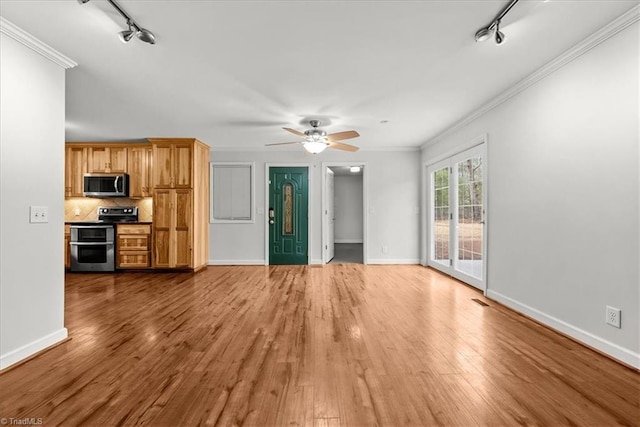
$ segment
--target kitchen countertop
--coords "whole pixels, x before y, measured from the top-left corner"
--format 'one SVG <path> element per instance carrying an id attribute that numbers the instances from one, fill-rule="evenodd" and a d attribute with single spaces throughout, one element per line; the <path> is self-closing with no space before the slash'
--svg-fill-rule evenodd
<path id="1" fill-rule="evenodd" d="M 147 221 L 125 222 L 111 222 L 95 220 L 93 221 L 65 221 L 65 225 L 75 225 L 73 224 L 82 225 L 88 225 L 92 224 L 101 225 L 116 225 L 120 224 L 129 225 L 151 225 L 152 223 L 151 221 Z"/>

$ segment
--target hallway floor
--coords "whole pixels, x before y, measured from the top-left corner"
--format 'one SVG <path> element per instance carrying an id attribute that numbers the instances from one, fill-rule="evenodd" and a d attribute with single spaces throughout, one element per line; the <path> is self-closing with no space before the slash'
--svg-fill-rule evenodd
<path id="1" fill-rule="evenodd" d="M 363 243 L 335 243 L 335 255 L 333 259 L 328 264 L 347 264 L 352 263 L 363 264 Z"/>

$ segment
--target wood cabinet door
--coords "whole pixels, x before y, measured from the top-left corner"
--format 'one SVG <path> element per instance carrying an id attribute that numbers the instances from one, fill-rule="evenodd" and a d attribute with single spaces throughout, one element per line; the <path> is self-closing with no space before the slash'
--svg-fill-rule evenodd
<path id="1" fill-rule="evenodd" d="M 95 147 L 89 147 L 87 152 L 88 162 L 88 173 L 126 173 L 127 167 L 127 151 L 126 147 L 117 147 L 97 146 Z"/>
<path id="2" fill-rule="evenodd" d="M 151 196 L 151 170 L 150 172 L 151 164 L 152 151 L 151 147 L 129 147 L 127 155 L 127 172 L 129 175 L 129 179 L 130 193 L 129 197 L 134 198 Z"/>
<path id="3" fill-rule="evenodd" d="M 83 147 L 66 147 L 65 152 L 65 197 L 83 197 L 83 175 L 87 172 L 86 163 L 86 149 Z"/>
<path id="4" fill-rule="evenodd" d="M 127 173 L 127 147 L 108 147 L 108 165 L 107 172 L 112 173 Z"/>
<path id="5" fill-rule="evenodd" d="M 192 172 L 192 144 L 175 144 L 173 152 L 173 170 L 172 174 L 173 178 L 173 188 L 191 188 L 192 186 L 191 178 Z"/>
<path id="6" fill-rule="evenodd" d="M 149 253 L 146 251 L 127 251 L 125 252 L 118 252 L 117 267 L 122 269 L 131 268 L 147 268 L 150 266 Z"/>
<path id="7" fill-rule="evenodd" d="M 154 191 L 153 202 L 153 247 L 154 267 L 159 268 L 168 268 L 172 267 L 171 250 L 172 246 L 172 239 L 173 221 L 172 208 L 175 191 L 167 189 L 158 189 Z"/>
<path id="8" fill-rule="evenodd" d="M 192 223 L 193 219 L 192 212 L 192 190 L 175 190 L 175 243 L 173 248 L 175 252 L 175 263 L 174 267 L 183 268 L 192 267 Z"/>
<path id="9" fill-rule="evenodd" d="M 154 162 L 153 167 L 153 186 L 156 188 L 171 188 L 172 184 L 172 144 L 154 144 L 153 151 L 153 158 Z"/>
<path id="10" fill-rule="evenodd" d="M 87 153 L 88 173 L 104 173 L 108 172 L 110 159 L 109 154 L 109 149 L 106 147 L 90 147 L 87 149 Z"/>
<path id="11" fill-rule="evenodd" d="M 65 223 L 64 234 L 64 265 L 66 269 L 70 268 L 70 226 L 66 224 Z"/>

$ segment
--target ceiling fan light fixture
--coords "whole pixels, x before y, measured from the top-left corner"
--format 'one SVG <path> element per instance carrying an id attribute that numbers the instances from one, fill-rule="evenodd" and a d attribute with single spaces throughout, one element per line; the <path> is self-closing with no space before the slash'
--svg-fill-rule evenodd
<path id="1" fill-rule="evenodd" d="M 312 139 L 313 140 L 308 140 L 303 142 L 303 146 L 309 153 L 314 154 L 318 154 L 325 150 L 328 146 L 329 145 L 325 142 L 320 140 Z"/>

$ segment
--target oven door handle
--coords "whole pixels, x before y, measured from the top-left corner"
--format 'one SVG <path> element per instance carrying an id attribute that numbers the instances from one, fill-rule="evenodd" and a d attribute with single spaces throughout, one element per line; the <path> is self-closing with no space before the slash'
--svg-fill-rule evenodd
<path id="1" fill-rule="evenodd" d="M 115 243 L 111 242 L 70 242 L 70 245 L 75 246 L 103 246 L 112 245 Z"/>
<path id="2" fill-rule="evenodd" d="M 104 229 L 113 228 L 113 225 L 71 225 L 70 228 L 73 229 Z"/>

